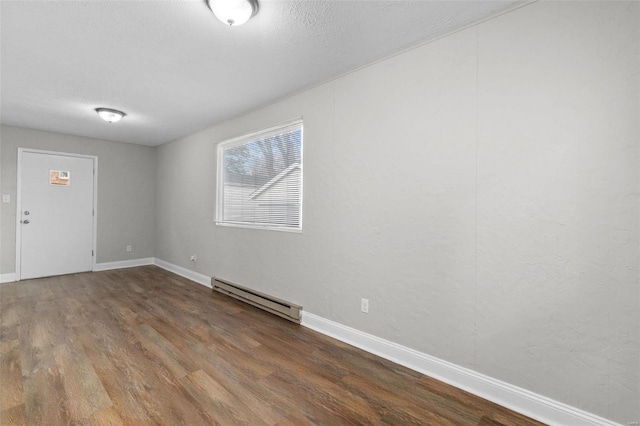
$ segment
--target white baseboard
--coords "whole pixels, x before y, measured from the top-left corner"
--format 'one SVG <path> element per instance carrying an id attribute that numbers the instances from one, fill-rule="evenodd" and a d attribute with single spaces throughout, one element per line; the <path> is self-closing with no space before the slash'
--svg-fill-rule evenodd
<path id="1" fill-rule="evenodd" d="M 4 283 L 17 281 L 16 280 L 16 273 L 6 273 L 4 274 L 0 274 L 0 283 Z"/>
<path id="2" fill-rule="evenodd" d="M 97 272 L 102 271 L 135 267 L 149 265 L 155 264 L 154 263 L 155 258 L 151 257 L 149 258 L 145 258 L 111 262 L 97 263 L 94 268 L 93 271 Z M 0 274 L 0 283 L 11 282 L 16 281 L 16 273 L 9 273 L 5 274 Z"/>
<path id="3" fill-rule="evenodd" d="M 170 263 L 159 259 L 155 258 L 153 264 L 164 269 L 203 285 L 207 287 L 212 288 L 211 283 L 211 277 L 207 276 L 191 270 Z"/>
<path id="4" fill-rule="evenodd" d="M 150 257 L 152 258 L 146 258 L 112 262 L 102 263 L 95 264 L 94 272 L 126 268 L 149 265 L 155 265 L 164 269 L 208 287 L 211 288 L 211 277 L 199 273 L 170 263 L 156 258 Z M 5 274 L 7 275 L 11 275 L 15 278 L 15 274 Z"/>
<path id="5" fill-rule="evenodd" d="M 585 426 L 622 426 L 616 423 L 507 383 L 498 380 L 474 371 L 363 332 L 307 312 L 303 310 L 302 325 L 319 332 L 439 380 L 525 415 L 550 425 Z"/>
<path id="6" fill-rule="evenodd" d="M 154 264 L 154 258 L 153 257 L 149 258 L 145 258 L 120 261 L 100 263 L 97 263 L 94 268 L 94 272 L 102 271 L 134 267 L 149 265 Z"/>

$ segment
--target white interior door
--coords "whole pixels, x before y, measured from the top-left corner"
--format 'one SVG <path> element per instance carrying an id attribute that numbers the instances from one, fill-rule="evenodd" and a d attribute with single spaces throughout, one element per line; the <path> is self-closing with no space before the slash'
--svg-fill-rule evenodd
<path id="1" fill-rule="evenodd" d="M 18 259 L 20 279 L 24 279 L 88 271 L 93 270 L 94 182 L 94 158 L 22 151 L 19 172 L 20 209 L 18 217 L 20 230 L 18 235 L 19 255 Z"/>

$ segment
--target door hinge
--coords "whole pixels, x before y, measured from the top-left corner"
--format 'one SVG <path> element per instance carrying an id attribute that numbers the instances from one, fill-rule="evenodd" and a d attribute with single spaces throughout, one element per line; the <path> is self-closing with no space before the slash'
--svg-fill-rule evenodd
<path id="1" fill-rule="evenodd" d="M 94 250 L 92 250 L 92 258 L 94 255 Z"/>
<path id="2" fill-rule="evenodd" d="M 95 216 L 95 209 L 92 209 L 92 216 Z"/>

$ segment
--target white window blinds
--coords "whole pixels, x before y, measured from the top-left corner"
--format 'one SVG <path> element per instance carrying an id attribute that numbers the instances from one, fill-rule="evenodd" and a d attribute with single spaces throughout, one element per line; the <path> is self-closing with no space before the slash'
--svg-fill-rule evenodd
<path id="1" fill-rule="evenodd" d="M 216 224 L 299 231 L 301 227 L 302 183 L 302 159 L 303 133 L 302 120 L 287 125 L 227 141 L 218 145 L 218 190 Z"/>

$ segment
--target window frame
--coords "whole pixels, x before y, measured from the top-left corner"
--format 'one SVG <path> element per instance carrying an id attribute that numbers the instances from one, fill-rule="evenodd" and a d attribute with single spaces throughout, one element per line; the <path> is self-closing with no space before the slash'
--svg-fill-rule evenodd
<path id="1" fill-rule="evenodd" d="M 216 149 L 217 162 L 216 180 L 216 197 L 214 217 L 214 222 L 216 226 L 256 229 L 296 233 L 302 233 L 303 225 L 304 161 L 304 125 L 302 117 L 289 121 L 283 123 L 247 133 L 218 143 Z M 297 227 L 285 226 L 278 226 L 271 224 L 267 224 L 263 225 L 254 223 L 227 221 L 223 221 L 224 201 L 224 151 L 235 147 L 254 142 L 259 138 L 264 138 L 276 135 L 286 130 L 298 126 L 301 132 L 300 143 L 300 195 L 299 218 Z"/>

